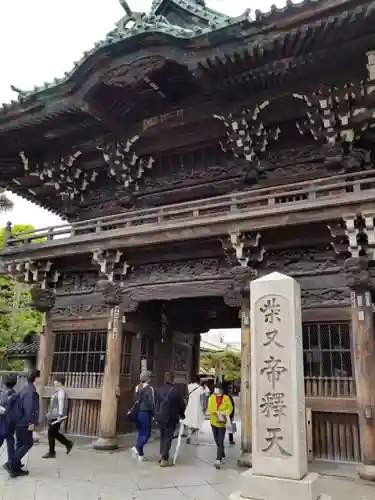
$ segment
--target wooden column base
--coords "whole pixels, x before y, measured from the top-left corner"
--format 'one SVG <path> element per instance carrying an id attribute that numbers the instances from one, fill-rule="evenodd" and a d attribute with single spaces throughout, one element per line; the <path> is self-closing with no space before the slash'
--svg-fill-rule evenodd
<path id="1" fill-rule="evenodd" d="M 245 453 L 243 452 L 237 461 L 237 465 L 240 467 L 247 468 L 251 468 L 252 466 L 252 454 L 250 453 Z"/>
<path id="2" fill-rule="evenodd" d="M 117 437 L 107 438 L 100 437 L 95 441 L 94 441 L 92 445 L 95 450 L 102 451 L 112 451 L 118 449 L 119 445 Z"/>
<path id="3" fill-rule="evenodd" d="M 360 478 L 367 481 L 375 482 L 375 466 L 371 465 L 360 464 L 357 470 L 357 472 Z"/>

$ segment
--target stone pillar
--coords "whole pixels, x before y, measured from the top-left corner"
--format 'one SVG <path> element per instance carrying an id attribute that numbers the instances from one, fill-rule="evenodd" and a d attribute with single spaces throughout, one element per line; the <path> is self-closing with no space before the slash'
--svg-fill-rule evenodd
<path id="1" fill-rule="evenodd" d="M 240 399 L 241 434 L 241 456 L 238 461 L 238 465 L 245 467 L 251 467 L 252 463 L 251 457 L 252 449 L 252 421 L 251 398 L 251 344 L 250 321 L 250 305 L 248 296 L 242 297 L 241 314 L 241 376 Z"/>
<path id="2" fill-rule="evenodd" d="M 104 451 L 113 450 L 118 448 L 118 442 L 116 434 L 118 406 L 118 400 L 120 392 L 119 384 L 120 382 L 121 357 L 123 334 L 121 298 L 121 292 L 115 283 L 103 280 L 98 283 L 98 289 L 102 292 L 105 297 L 105 302 L 110 306 L 108 326 L 106 357 L 102 391 L 99 433 L 99 438 L 92 444 L 95 449 Z"/>
<path id="3" fill-rule="evenodd" d="M 359 416 L 362 454 L 362 463 L 358 471 L 361 478 L 368 480 L 375 481 L 375 393 L 374 389 L 375 371 L 374 321 L 371 278 L 368 269 L 368 260 L 364 257 L 346 259 L 345 266 L 347 284 L 351 290 L 351 313 L 354 363 L 358 408 L 359 406 Z"/>
<path id="4" fill-rule="evenodd" d="M 252 417 L 252 469 L 244 472 L 243 490 L 230 496 L 234 499 L 245 498 L 256 500 L 279 500 L 293 498 L 301 500 L 317 500 L 319 496 L 316 490 L 317 474 L 307 474 L 307 459 L 305 405 L 302 341 L 302 322 L 300 285 L 293 279 L 279 273 L 273 273 L 252 282 L 250 286 L 251 333 Z"/>

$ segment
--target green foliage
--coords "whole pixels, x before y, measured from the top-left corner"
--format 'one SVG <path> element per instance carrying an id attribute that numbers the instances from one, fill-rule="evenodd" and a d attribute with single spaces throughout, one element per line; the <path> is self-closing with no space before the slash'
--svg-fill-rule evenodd
<path id="1" fill-rule="evenodd" d="M 200 366 L 208 372 L 215 374 L 221 373 L 224 377 L 226 381 L 231 381 L 241 379 L 241 353 L 227 349 L 226 350 L 217 352 L 213 351 L 201 352 L 200 361 Z"/>
<path id="2" fill-rule="evenodd" d="M 35 229 L 33 225 L 27 224 L 21 224 L 19 225 L 14 225 L 12 228 L 11 234 L 13 234 L 21 232 L 25 232 L 26 234 L 21 236 L 26 239 L 29 234 L 30 236 Z M 0 248 L 2 248 L 4 243 L 5 229 L 6 228 L 0 228 Z M 39 241 L 43 241 L 43 239 L 41 238 L 37 240 L 32 240 L 35 242 Z M 1 212 L 1 207 L 0 210 Z"/>
<path id="3" fill-rule="evenodd" d="M 4 352 L 7 346 L 16 341 L 22 340 L 25 335 L 31 331 L 40 332 L 42 324 L 42 315 L 30 306 L 30 295 L 28 286 L 18 282 L 11 276 L 0 276 L 0 362 L 4 370 L 10 367 L 4 365 Z M 30 225 L 15 225 L 12 232 L 33 231 L 34 227 Z M 4 241 L 4 227 L 0 231 L 0 246 L 2 246 Z M 17 369 L 21 362 L 11 362 L 12 369 Z"/>

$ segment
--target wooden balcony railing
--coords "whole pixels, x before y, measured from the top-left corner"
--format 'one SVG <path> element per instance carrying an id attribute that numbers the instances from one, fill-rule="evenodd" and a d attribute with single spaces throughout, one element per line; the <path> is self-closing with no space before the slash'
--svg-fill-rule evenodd
<path id="1" fill-rule="evenodd" d="M 355 383 L 353 377 L 305 377 L 305 393 L 306 397 L 316 397 L 339 398 L 355 398 L 356 396 Z"/>
<path id="2" fill-rule="evenodd" d="M 131 233 L 141 226 L 146 230 L 160 228 L 167 223 L 168 229 L 182 222 L 203 222 L 215 216 L 226 216 L 241 214 L 252 216 L 279 212 L 274 210 L 279 206 L 288 207 L 292 210 L 298 210 L 304 207 L 317 205 L 323 201 L 340 199 L 344 204 L 346 200 L 354 201 L 363 199 L 366 192 L 373 191 L 375 196 L 375 169 L 351 174 L 346 174 L 280 186 L 258 189 L 205 199 L 160 207 L 133 211 L 74 223 L 40 229 L 33 231 L 5 234 L 3 254 L 7 248 L 19 244 L 37 244 L 42 245 L 47 241 L 66 239 L 78 236 L 92 234 L 93 238 L 102 232 L 123 229 L 125 233 Z"/>
<path id="3" fill-rule="evenodd" d="M 56 376 L 59 375 L 63 375 L 65 378 L 65 385 L 67 388 L 98 389 L 102 388 L 104 373 L 69 373 L 55 372 L 51 372 L 49 376 L 48 385 L 52 386 Z"/>

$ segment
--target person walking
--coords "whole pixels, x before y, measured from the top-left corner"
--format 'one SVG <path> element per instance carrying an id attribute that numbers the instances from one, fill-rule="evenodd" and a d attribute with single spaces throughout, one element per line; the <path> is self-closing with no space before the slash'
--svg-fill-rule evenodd
<path id="1" fill-rule="evenodd" d="M 26 476 L 30 472 L 22 469 L 21 460 L 30 450 L 33 446 L 33 432 L 39 420 L 39 397 L 34 383 L 40 374 L 39 370 L 33 370 L 28 373 L 27 382 L 18 394 L 18 400 L 15 421 L 16 446 L 14 456 L 4 466 L 11 477 Z"/>
<path id="2" fill-rule="evenodd" d="M 135 408 L 134 417 L 135 422 L 138 433 L 137 437 L 136 444 L 132 449 L 133 456 L 137 457 L 139 461 L 144 461 L 144 448 L 151 436 L 152 420 L 154 409 L 154 389 L 150 386 L 151 374 L 148 370 L 140 374 L 140 381 L 135 390 L 135 402 L 133 408 Z"/>
<path id="3" fill-rule="evenodd" d="M 185 405 L 184 398 L 181 392 L 174 382 L 175 377 L 173 372 L 166 372 L 164 376 L 164 383 L 161 387 L 156 389 L 155 394 L 155 401 L 154 420 L 158 423 L 160 431 L 160 458 L 159 462 L 161 467 L 166 467 L 170 465 L 169 460 L 169 455 L 174 434 L 179 421 L 185 419 Z"/>
<path id="4" fill-rule="evenodd" d="M 225 391 L 225 393 L 229 398 L 231 402 L 233 410 L 229 416 L 229 418 L 231 426 L 228 426 L 233 430 L 229 431 L 228 430 L 229 443 L 230 447 L 235 445 L 234 437 L 235 425 L 234 421 L 235 409 L 235 403 L 233 398 L 231 394 L 231 389 L 230 391 L 229 385 L 227 385 Z"/>
<path id="5" fill-rule="evenodd" d="M 192 382 L 188 386 L 188 400 L 185 412 L 185 418 L 182 422 L 187 429 L 187 437 L 186 441 L 188 445 L 195 436 L 195 444 L 198 444 L 198 436 L 205 418 L 205 414 L 202 405 L 202 397 L 204 394 L 204 390 L 200 383 L 199 375 L 194 375 Z"/>
<path id="6" fill-rule="evenodd" d="M 66 420 L 68 413 L 68 399 L 65 387 L 65 377 L 62 375 L 57 375 L 54 381 L 55 391 L 51 398 L 47 415 L 48 429 L 48 436 L 49 450 L 42 458 L 47 459 L 56 457 L 56 453 L 55 448 L 56 444 L 56 440 L 65 446 L 67 455 L 69 454 L 73 447 L 73 442 L 67 439 L 60 431 L 61 426 L 64 420 Z"/>
<path id="7" fill-rule="evenodd" d="M 204 383 L 202 387 L 203 387 L 203 391 L 202 400 L 203 401 L 202 405 L 204 413 L 206 416 L 208 405 L 208 401 L 211 394 L 210 388 L 208 387 L 207 383 Z"/>
<path id="8" fill-rule="evenodd" d="M 13 374 L 9 374 L 4 377 L 4 381 L 5 391 L 2 392 L 0 396 L 0 448 L 6 441 L 8 459 L 5 465 L 7 465 L 13 459 L 15 451 L 15 440 L 14 436 L 15 434 L 16 418 L 15 413 L 18 400 L 18 395 L 14 389 L 17 383 L 17 375 Z"/>
<path id="9" fill-rule="evenodd" d="M 213 434 L 217 449 L 216 461 L 214 462 L 214 466 L 219 470 L 225 458 L 224 443 L 227 421 L 233 410 L 233 407 L 229 396 L 225 395 L 223 386 L 220 383 L 215 385 L 214 393 L 210 396 L 208 404 L 208 412 L 210 416 L 210 421 Z"/>

